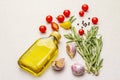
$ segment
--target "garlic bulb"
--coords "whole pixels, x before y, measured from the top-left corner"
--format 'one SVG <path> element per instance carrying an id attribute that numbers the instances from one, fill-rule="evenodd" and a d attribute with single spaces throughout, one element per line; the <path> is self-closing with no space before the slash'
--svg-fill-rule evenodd
<path id="1" fill-rule="evenodd" d="M 71 68 L 73 74 L 77 76 L 83 75 L 85 71 L 85 70 L 84 66 L 78 63 L 76 63 L 72 65 Z"/>
<path id="2" fill-rule="evenodd" d="M 69 55 L 71 59 L 74 58 L 74 57 L 76 53 L 76 47 L 75 43 L 70 43 L 66 45 L 66 51 L 68 55 Z"/>
<path id="3" fill-rule="evenodd" d="M 53 60 L 52 67 L 53 69 L 59 71 L 63 69 L 65 65 L 64 59 L 65 60 L 64 58 L 59 58 L 61 59 L 58 59 L 54 61 Z"/>

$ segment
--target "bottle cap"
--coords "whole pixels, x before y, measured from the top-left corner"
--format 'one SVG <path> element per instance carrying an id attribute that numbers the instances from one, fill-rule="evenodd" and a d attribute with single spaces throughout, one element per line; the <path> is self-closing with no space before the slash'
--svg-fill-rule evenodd
<path id="1" fill-rule="evenodd" d="M 60 33 L 56 31 L 54 31 L 49 35 L 56 37 L 57 40 L 59 41 L 61 37 Z"/>

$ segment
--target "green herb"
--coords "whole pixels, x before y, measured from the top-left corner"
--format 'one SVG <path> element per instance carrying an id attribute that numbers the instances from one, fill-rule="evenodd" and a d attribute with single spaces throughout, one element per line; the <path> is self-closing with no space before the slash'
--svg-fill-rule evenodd
<path id="1" fill-rule="evenodd" d="M 76 44 L 77 50 L 80 55 L 81 55 L 85 62 L 86 67 L 86 71 L 89 73 L 93 73 L 94 75 L 98 75 L 99 73 L 100 68 L 101 70 L 103 59 L 100 58 L 100 55 L 103 44 L 102 40 L 102 36 L 97 37 L 99 36 L 97 36 L 98 31 L 98 27 L 96 26 L 92 26 L 90 30 L 86 32 L 88 33 L 84 34 L 86 35 L 82 37 L 77 34 L 75 27 L 72 27 L 71 30 L 72 33 L 67 34 L 63 35 L 66 36 L 64 37 L 70 40 L 66 43 L 75 42 Z"/>

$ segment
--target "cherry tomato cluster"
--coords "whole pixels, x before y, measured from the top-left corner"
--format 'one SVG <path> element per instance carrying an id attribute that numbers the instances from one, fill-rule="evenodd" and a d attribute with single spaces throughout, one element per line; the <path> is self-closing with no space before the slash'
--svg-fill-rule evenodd
<path id="1" fill-rule="evenodd" d="M 51 15 L 47 15 L 46 18 L 46 22 L 49 24 L 51 24 L 51 29 L 55 31 L 58 31 L 59 29 L 59 25 L 55 22 L 53 21 L 53 17 Z M 59 23 L 60 23 L 64 22 L 65 18 L 66 18 L 70 17 L 71 11 L 67 9 L 65 10 L 64 10 L 62 14 L 58 15 L 56 18 Z M 90 7 L 86 4 L 84 4 L 81 6 L 81 10 L 79 12 L 79 16 L 82 17 L 84 16 L 85 12 L 87 12 L 89 8 Z M 47 29 L 48 28 L 44 25 L 42 25 L 39 27 L 39 31 L 42 33 L 45 33 Z M 92 17 L 91 21 L 95 26 L 98 22 L 98 18 L 96 17 Z M 83 28 L 80 28 L 78 31 L 78 32 L 80 36 L 84 35 L 85 32 Z M 89 21 L 89 23 L 90 23 L 90 22 Z"/>
<path id="2" fill-rule="evenodd" d="M 81 9 L 83 10 L 79 11 L 79 16 L 83 17 L 86 11 L 87 12 L 89 8 L 90 7 L 86 4 L 83 4 L 81 7 Z M 91 22 L 96 25 L 98 22 L 98 18 L 96 17 L 92 17 Z M 84 31 L 83 28 L 82 28 L 78 30 L 79 35 L 84 35 Z"/>
<path id="3" fill-rule="evenodd" d="M 53 17 L 51 15 L 47 15 L 46 18 L 46 22 L 50 24 L 51 24 L 51 26 L 52 30 L 57 31 L 59 30 L 59 25 L 55 22 L 53 22 Z M 67 19 L 69 17 L 71 12 L 69 12 L 71 11 L 67 9 L 63 11 L 63 14 L 57 16 L 57 18 L 56 18 L 59 23 L 65 22 L 64 21 L 66 16 Z M 47 29 L 45 25 L 41 25 L 39 28 L 39 30 L 41 33 L 45 33 Z"/>
<path id="4" fill-rule="evenodd" d="M 62 15 L 58 15 L 57 18 L 58 22 L 60 23 L 64 22 L 66 16 L 67 19 L 69 17 L 71 12 L 69 12 L 71 11 L 67 9 L 65 10 L 64 10 Z"/>
<path id="5" fill-rule="evenodd" d="M 82 18 L 84 16 L 85 12 L 87 12 L 89 8 L 90 7 L 86 4 L 83 4 L 81 8 L 83 10 L 79 11 L 79 14 Z"/>

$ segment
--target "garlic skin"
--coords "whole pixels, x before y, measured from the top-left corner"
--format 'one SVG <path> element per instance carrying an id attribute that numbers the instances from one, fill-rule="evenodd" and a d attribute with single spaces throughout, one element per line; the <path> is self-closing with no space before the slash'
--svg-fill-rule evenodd
<path id="1" fill-rule="evenodd" d="M 76 47 L 75 43 L 70 43 L 66 45 L 66 51 L 68 55 L 69 55 L 71 59 L 74 58 L 74 57 L 76 53 Z"/>
<path id="2" fill-rule="evenodd" d="M 78 63 L 76 63 L 71 66 L 72 73 L 76 76 L 80 76 L 84 74 L 85 72 L 85 70 L 84 66 Z"/>
<path id="3" fill-rule="evenodd" d="M 57 71 L 63 70 L 63 69 L 65 65 L 65 59 L 63 58 L 59 58 L 61 59 L 58 59 L 54 61 L 53 60 L 52 67 L 53 69 Z"/>

